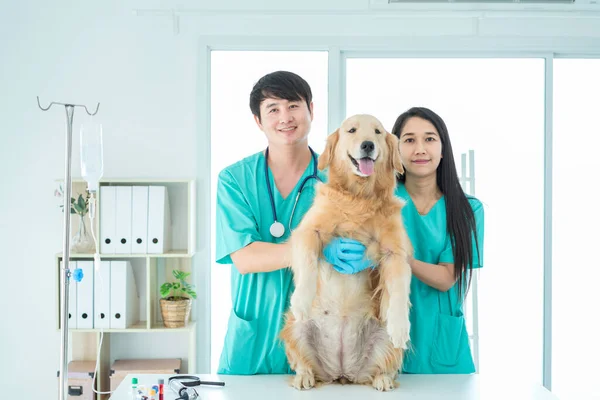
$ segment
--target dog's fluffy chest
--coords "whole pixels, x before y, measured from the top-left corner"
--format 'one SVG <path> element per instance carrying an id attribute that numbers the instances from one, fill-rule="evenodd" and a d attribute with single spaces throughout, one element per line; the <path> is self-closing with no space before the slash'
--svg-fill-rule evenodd
<path id="1" fill-rule="evenodd" d="M 358 196 L 351 197 L 330 188 L 322 186 L 316 196 L 313 207 L 320 211 L 311 215 L 308 222 L 321 232 L 334 236 L 351 237 L 365 244 L 378 240 L 381 232 L 392 225 L 395 230 L 401 222 L 401 212 L 402 203 L 392 195 L 391 197 L 375 198 L 371 197 L 365 198 Z"/>

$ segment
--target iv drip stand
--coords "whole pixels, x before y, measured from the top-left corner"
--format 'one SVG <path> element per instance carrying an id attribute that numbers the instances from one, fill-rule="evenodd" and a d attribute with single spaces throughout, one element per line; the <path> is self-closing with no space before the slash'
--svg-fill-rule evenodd
<path id="1" fill-rule="evenodd" d="M 68 315 L 69 293 L 69 281 L 71 276 L 71 272 L 69 268 L 70 252 L 70 213 L 71 186 L 72 182 L 71 173 L 72 140 L 72 128 L 74 109 L 76 107 L 83 107 L 89 116 L 93 116 L 98 112 L 99 106 L 99 102 L 94 113 L 90 113 L 85 105 L 68 104 L 55 102 L 51 102 L 49 106 L 44 108 L 40 105 L 39 96 L 37 96 L 37 102 L 40 109 L 47 112 L 54 104 L 65 106 L 66 111 L 67 123 L 65 155 L 65 185 L 63 210 L 64 214 L 63 227 L 63 265 L 61 269 L 61 343 L 60 366 L 59 400 L 66 400 L 67 375 L 68 365 Z"/>

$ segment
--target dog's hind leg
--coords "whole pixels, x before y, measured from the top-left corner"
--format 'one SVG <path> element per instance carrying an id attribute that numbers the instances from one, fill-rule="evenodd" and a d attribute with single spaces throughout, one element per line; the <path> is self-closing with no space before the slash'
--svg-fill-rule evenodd
<path id="1" fill-rule="evenodd" d="M 380 391 L 387 391 L 392 390 L 397 386 L 396 377 L 402 362 L 403 350 L 394 348 L 385 329 L 378 320 L 372 319 L 365 326 L 363 334 L 366 339 L 362 348 L 363 360 L 360 364 L 360 368 L 357 373 L 356 382 L 360 384 L 370 385 Z"/>
<path id="2" fill-rule="evenodd" d="M 296 321 L 292 313 L 288 311 L 286 323 L 281 332 L 281 338 L 285 345 L 286 354 L 291 368 L 297 373 L 292 378 L 292 386 L 300 390 L 313 388 L 316 382 L 316 376 L 323 376 L 322 368 L 320 368 L 318 358 L 313 341 L 316 336 L 314 321 L 310 320 L 304 321 Z"/>
<path id="3" fill-rule="evenodd" d="M 375 374 L 372 381 L 372 386 L 379 391 L 390 391 L 398 386 L 396 379 L 398 375 L 398 371 L 402 364 L 404 350 L 396 348 L 388 338 L 378 344 L 381 350 L 373 353 L 373 358 L 371 361 L 375 364 L 377 372 Z"/>

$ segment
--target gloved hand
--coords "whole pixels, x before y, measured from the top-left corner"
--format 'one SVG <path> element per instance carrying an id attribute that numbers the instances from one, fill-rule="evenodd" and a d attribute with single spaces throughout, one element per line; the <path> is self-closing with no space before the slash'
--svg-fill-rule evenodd
<path id="1" fill-rule="evenodd" d="M 372 261 L 366 257 L 366 247 L 356 240 L 344 238 L 335 238 L 324 248 L 323 253 L 325 260 L 331 264 L 334 268 L 337 271 L 344 274 L 355 274 L 369 267 L 374 267 Z"/>

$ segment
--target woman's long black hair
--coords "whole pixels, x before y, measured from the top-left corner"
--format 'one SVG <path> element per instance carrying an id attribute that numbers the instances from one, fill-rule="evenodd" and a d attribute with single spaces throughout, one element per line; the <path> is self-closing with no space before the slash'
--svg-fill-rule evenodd
<path id="1" fill-rule="evenodd" d="M 417 117 L 428 121 L 433 124 L 439 134 L 442 145 L 442 157 L 437 170 L 437 185 L 445 197 L 447 228 L 451 242 L 454 261 L 454 274 L 458 284 L 458 294 L 461 298 L 465 287 L 465 280 L 468 276 L 465 294 L 466 295 L 471 282 L 473 258 L 472 236 L 475 240 L 477 254 L 480 254 L 474 214 L 470 204 L 459 182 L 451 144 L 447 128 L 442 118 L 429 109 L 422 107 L 413 107 L 400 115 L 393 126 L 392 133 L 399 138 L 403 127 L 410 118 Z M 405 175 L 399 175 L 398 179 L 401 183 L 405 181 Z"/>

